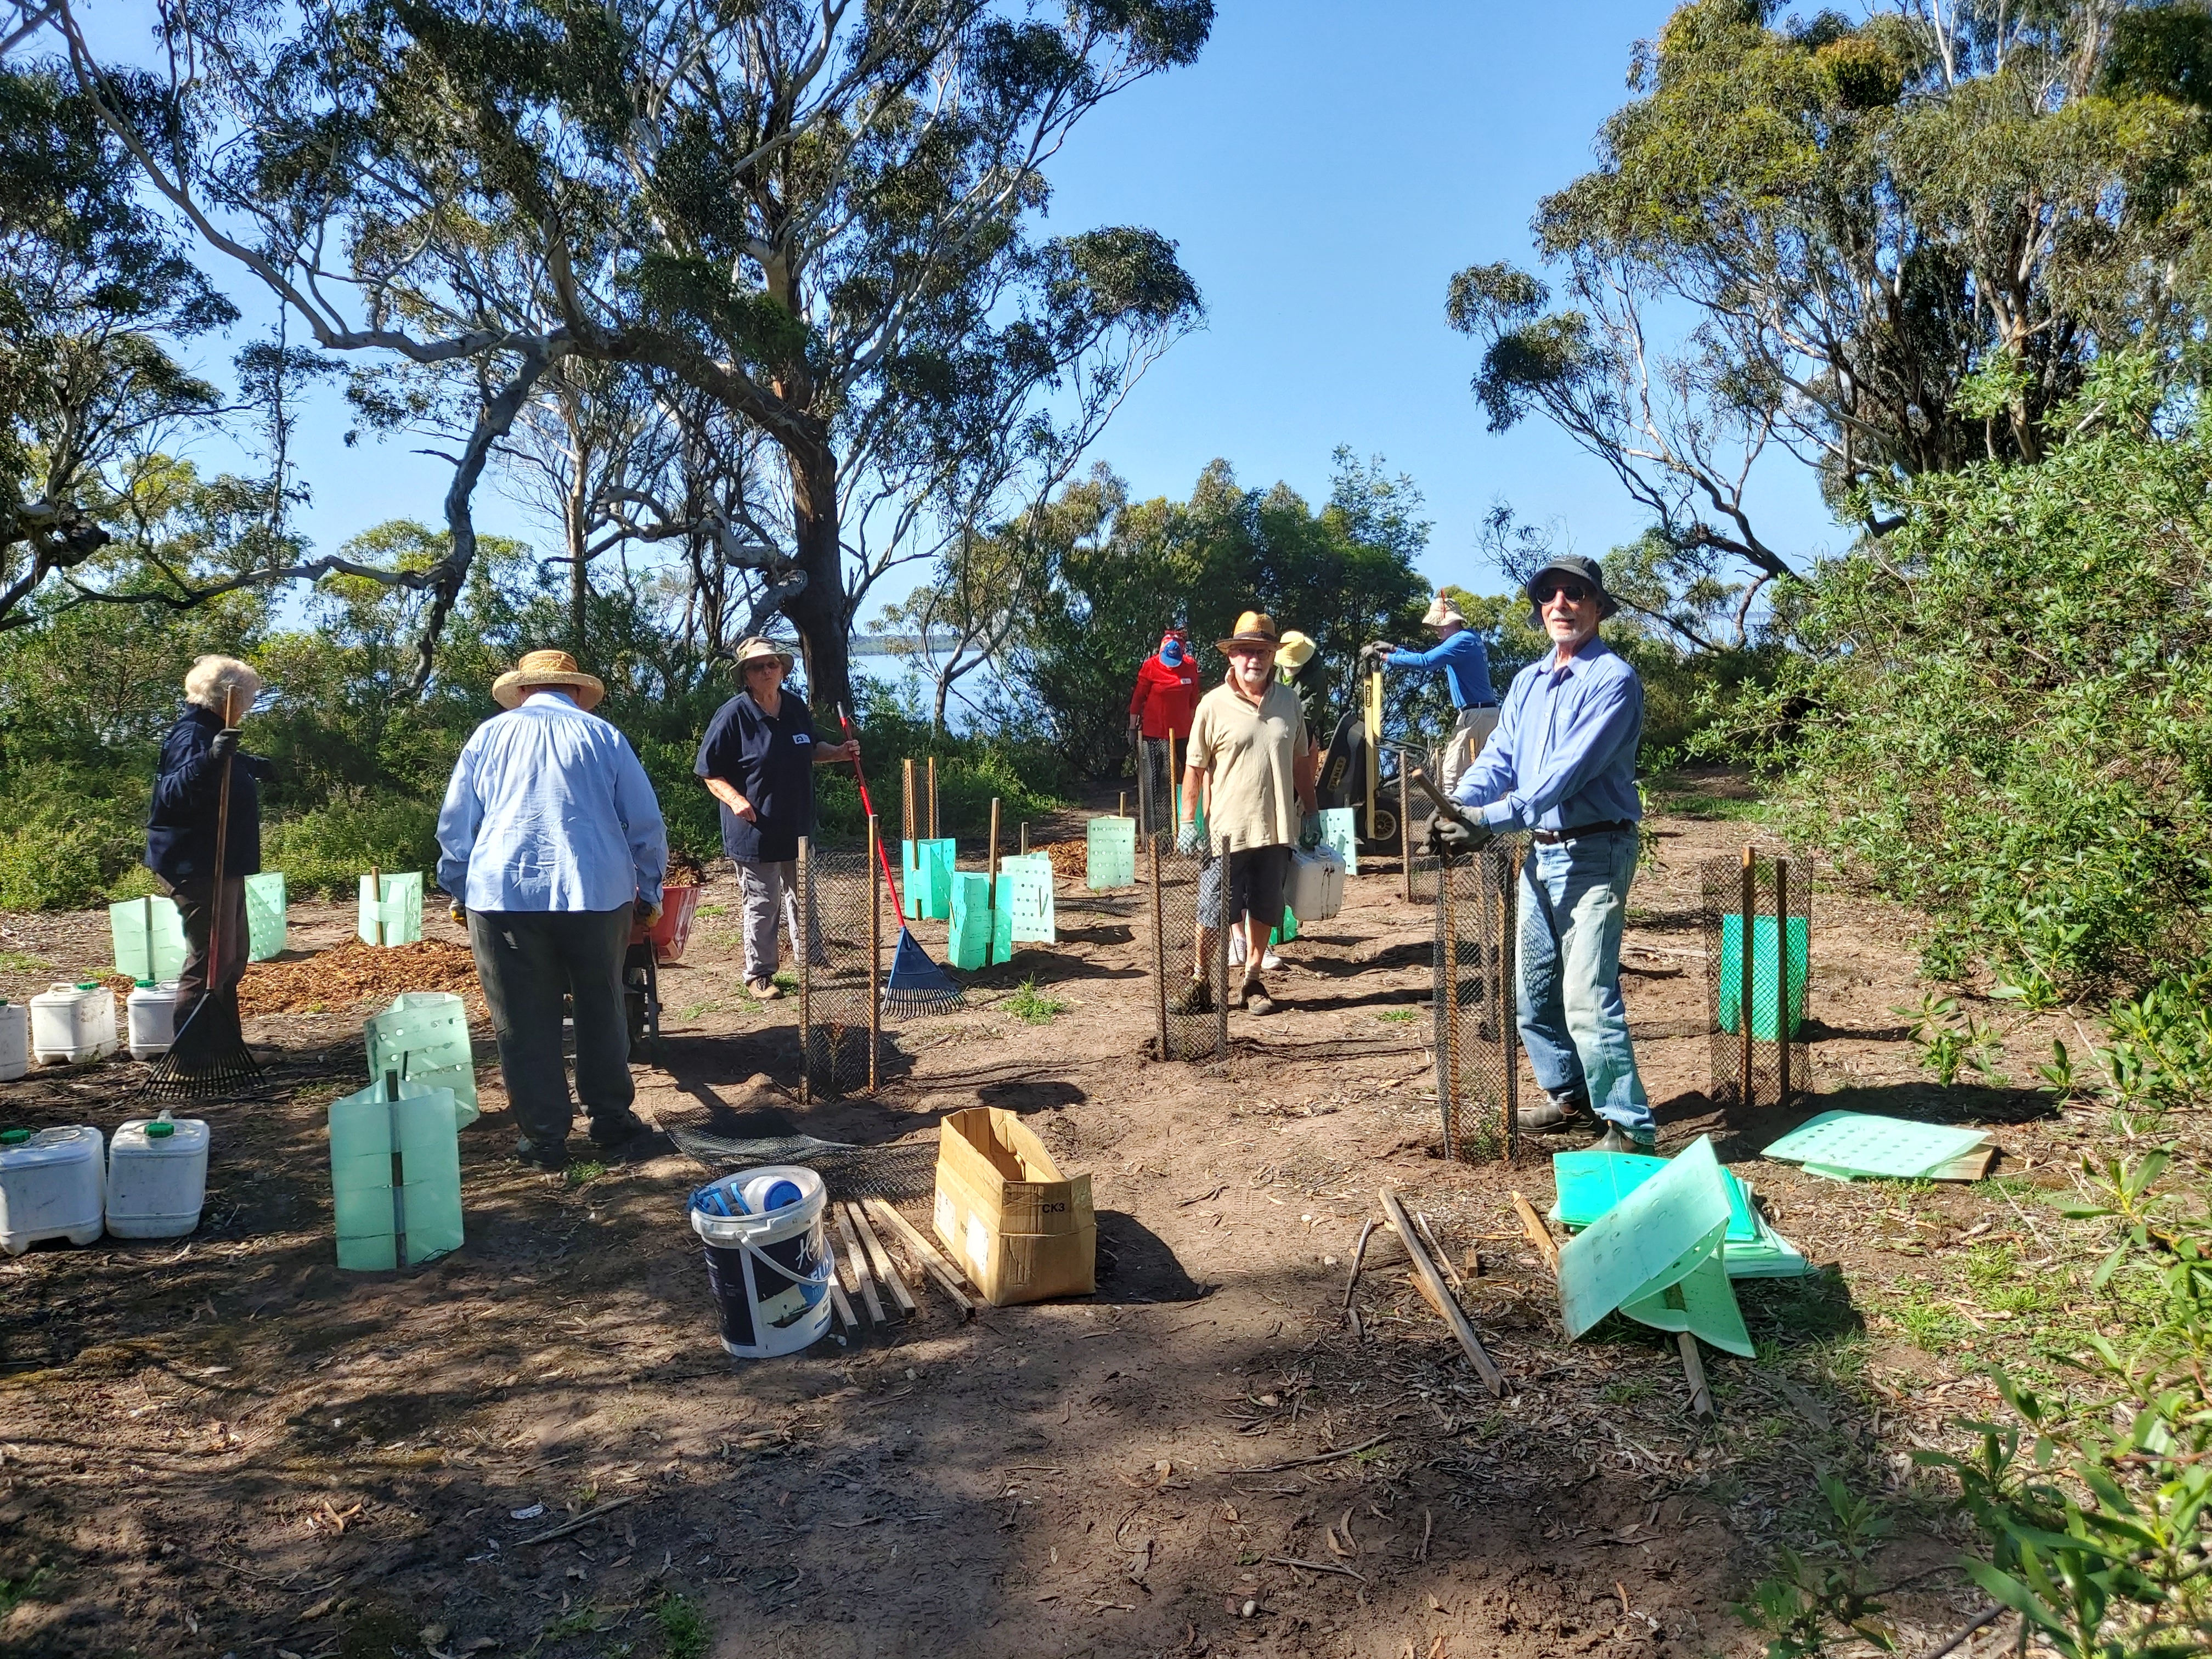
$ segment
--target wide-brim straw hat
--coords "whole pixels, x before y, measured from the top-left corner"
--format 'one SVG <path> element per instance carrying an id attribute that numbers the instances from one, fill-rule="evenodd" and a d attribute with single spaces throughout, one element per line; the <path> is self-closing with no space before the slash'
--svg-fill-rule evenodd
<path id="1" fill-rule="evenodd" d="M 1292 629 L 1283 632 L 1277 656 L 1278 665 L 1294 672 L 1304 666 L 1313 657 L 1316 648 L 1310 638 L 1299 630 Z"/>
<path id="2" fill-rule="evenodd" d="M 514 709 L 533 690 L 551 689 L 569 691 L 581 709 L 592 709 L 605 696 L 605 684 L 596 677 L 581 672 L 572 654 L 558 650 L 540 650 L 525 653 L 514 669 L 497 678 L 491 687 L 491 696 L 502 708 Z"/>
<path id="3" fill-rule="evenodd" d="M 1440 628 L 1450 623 L 1466 626 L 1466 618 L 1454 600 L 1440 591 L 1435 597 L 1422 619 L 1424 627 Z"/>
<path id="4" fill-rule="evenodd" d="M 748 663 L 770 659 L 779 661 L 787 677 L 793 672 L 795 659 L 793 653 L 778 648 L 764 637 L 754 636 L 740 642 L 733 658 L 733 672 L 741 677 Z"/>
<path id="5" fill-rule="evenodd" d="M 1279 651 L 1283 642 L 1273 616 L 1255 611 L 1247 611 L 1240 615 L 1232 635 L 1217 641 L 1217 648 L 1225 652 L 1231 645 L 1262 645 Z"/>

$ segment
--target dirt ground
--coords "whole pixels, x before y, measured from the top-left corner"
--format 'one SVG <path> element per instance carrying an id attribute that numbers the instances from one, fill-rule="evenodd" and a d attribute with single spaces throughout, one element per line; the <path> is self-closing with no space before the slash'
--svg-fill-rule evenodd
<path id="1" fill-rule="evenodd" d="M 1893 1006 L 1917 1001 L 1913 917 L 1826 890 L 1815 900 L 1814 1097 L 1790 1111 L 1711 1109 L 1694 866 L 1745 839 L 1722 779 L 1669 815 L 1633 895 L 1626 991 L 1666 1152 L 1708 1133 L 1821 1273 L 1739 1286 L 1759 1358 L 1705 1357 L 1719 1415 L 1697 1421 L 1672 1339 L 1616 1319 L 1571 1346 L 1506 1194 L 1551 1202 L 1547 1142 L 1512 1167 L 1442 1160 L 1428 1034 L 1430 912 L 1406 902 L 1394 859 L 1363 865 L 1340 915 L 1289 947 L 1274 1018 L 1235 1015 L 1224 1065 L 1152 1063 L 1145 928 L 1134 897 L 1060 886 L 1060 944 L 975 977 L 966 1012 L 902 1030 L 906 1068 L 878 1097 L 800 1104 L 770 1084 L 795 1079 L 796 1003 L 752 1004 L 740 987 L 732 880 L 713 878 L 686 961 L 663 975 L 669 1021 L 661 1063 L 635 1067 L 643 1116 L 739 1133 L 781 1125 L 839 1141 L 933 1147 L 943 1114 L 982 1102 L 1021 1111 L 1069 1170 L 1093 1176 L 1103 1273 L 1096 1296 L 961 1318 L 933 1286 L 913 1319 L 770 1363 L 725 1358 L 684 1198 L 707 1172 L 682 1154 L 552 1176 L 519 1167 L 487 1032 L 478 1044 L 485 1117 L 462 1134 L 468 1243 L 437 1263 L 398 1273 L 341 1273 L 331 1237 L 324 1109 L 362 1081 L 361 1006 L 250 1019 L 278 1086 L 270 1103 L 210 1110 L 216 1152 L 204 1224 L 188 1242 L 41 1246 L 0 1266 L 0 1648 L 14 1656 L 512 1656 L 1269 1654 L 1521 1656 L 1632 1647 L 1665 1655 L 1753 1655 L 1764 1645 L 1729 1610 L 1786 1545 L 1817 1547 L 1815 1474 L 1834 1471 L 1887 1500 L 1896 1533 L 1875 1559 L 1907 1651 L 1928 1647 L 1983 1605 L 1951 1563 L 1961 1540 L 1908 1460 L 1994 1400 L 1978 1372 L 2005 1335 L 1967 1309 L 1955 1343 L 1906 1340 L 1935 1276 L 1970 1246 L 2045 1247 L 2031 1187 L 2063 1182 L 2087 1123 L 2052 1115 L 2031 1091 L 1929 1085 Z M 1757 1156 L 1812 1110 L 1840 1106 L 1996 1124 L 2004 1178 L 1972 1186 L 1838 1186 Z M 1340 1313 L 1353 1243 L 1386 1183 L 1427 1216 L 1468 1281 L 1462 1303 L 1510 1386 L 1493 1401 L 1407 1281 L 1403 1254 L 1378 1233 L 1359 1284 L 1359 1335 Z M 0 993 L 16 998 L 109 959 L 105 914 L 0 917 Z M 121 1121 L 138 1068 L 111 1063 L 0 1085 L 0 1121 Z M 292 955 L 343 940 L 349 911 L 295 905 Z M 1026 980 L 1065 1010 L 1033 1025 L 1009 1007 Z M 534 1536 L 617 1498 L 621 1506 L 550 1542 Z M 2011 1031 L 2008 1055 L 2048 1048 L 2034 1026 Z"/>

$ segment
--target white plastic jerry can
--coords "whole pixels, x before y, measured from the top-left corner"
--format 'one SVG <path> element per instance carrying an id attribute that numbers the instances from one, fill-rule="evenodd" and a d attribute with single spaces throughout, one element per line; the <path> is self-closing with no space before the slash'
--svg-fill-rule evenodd
<path id="1" fill-rule="evenodd" d="M 32 1054 L 40 1063 L 80 1063 L 112 1054 L 118 1047 L 115 994 L 95 981 L 82 981 L 73 984 L 57 982 L 31 1000 Z"/>
<path id="2" fill-rule="evenodd" d="M 128 1048 L 132 1059 L 149 1060 L 167 1054 L 173 1043 L 181 1010 L 177 982 L 173 981 L 157 984 L 151 980 L 139 979 L 126 1000 Z"/>
<path id="3" fill-rule="evenodd" d="M 0 1081 L 20 1079 L 27 1073 L 30 1061 L 30 1023 L 28 1006 L 0 999 Z"/>
<path id="4" fill-rule="evenodd" d="M 209 1127 L 204 1120 L 173 1120 L 167 1112 L 155 1120 L 128 1120 L 118 1128 L 110 1145 L 106 1192 L 106 1226 L 110 1236 L 130 1238 L 162 1238 L 185 1236 L 197 1229 L 204 1205 L 210 1144 Z"/>
<path id="5" fill-rule="evenodd" d="M 61 1237 L 82 1246 L 101 1237 L 104 1205 L 104 1141 L 100 1129 L 88 1126 L 67 1126 L 36 1131 L 19 1127 L 0 1131 L 0 1251 L 16 1256 L 40 1240 Z"/>

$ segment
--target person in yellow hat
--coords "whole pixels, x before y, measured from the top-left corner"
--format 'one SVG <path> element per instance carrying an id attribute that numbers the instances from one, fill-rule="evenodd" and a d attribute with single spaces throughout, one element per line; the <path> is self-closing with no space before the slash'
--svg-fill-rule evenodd
<path id="1" fill-rule="evenodd" d="M 573 1005 L 576 1092 L 589 1115 L 591 1140 L 605 1152 L 632 1152 L 648 1128 L 634 1113 L 622 968 L 634 921 L 658 920 L 667 858 L 667 831 L 652 787 L 635 753 L 621 732 L 593 714 L 605 686 L 564 651 L 532 651 L 490 688 L 503 712 L 482 724 L 461 749 L 438 817 L 439 881 L 466 927 L 494 1028 L 510 1109 L 521 1131 L 517 1157 L 549 1170 L 565 1168 L 574 1113 L 562 1057 L 563 997 Z"/>
<path id="2" fill-rule="evenodd" d="M 1285 911 L 1285 887 L 1292 846 L 1319 839 L 1313 748 L 1295 696 L 1274 678 L 1281 638 L 1272 616 L 1248 610 L 1218 647 L 1230 660 L 1229 676 L 1199 702 L 1186 756 L 1178 849 L 1218 864 L 1216 908 L 1209 924 L 1202 873 L 1197 957 L 1200 965 L 1207 959 L 1212 927 L 1241 925 L 1247 943 L 1244 972 L 1229 1000 L 1256 1017 L 1277 1011 L 1259 975 L 1268 939 Z M 1210 1005 L 1212 993 L 1201 971 L 1174 1001 L 1172 1012 L 1203 1013 Z M 1201 794 L 1206 804 L 1207 830 L 1202 837 L 1195 817 Z"/>

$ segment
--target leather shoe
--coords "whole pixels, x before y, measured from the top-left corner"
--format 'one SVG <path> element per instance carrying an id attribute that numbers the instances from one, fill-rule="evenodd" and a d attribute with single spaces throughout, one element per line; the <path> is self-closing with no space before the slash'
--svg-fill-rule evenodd
<path id="1" fill-rule="evenodd" d="M 1618 1125 L 1609 1123 L 1604 1134 L 1593 1145 L 1591 1151 L 1651 1156 L 1656 1154 L 1656 1138 L 1635 1136 Z"/>
<path id="2" fill-rule="evenodd" d="M 1559 1133 L 1576 1127 L 1590 1126 L 1593 1121 L 1589 1109 L 1579 1102 L 1566 1102 L 1547 1097 L 1540 1104 L 1519 1108 L 1517 1114 L 1518 1127 L 1525 1133 Z"/>
<path id="3" fill-rule="evenodd" d="M 526 1137 L 517 1141 L 515 1154 L 518 1160 L 528 1165 L 554 1172 L 564 1171 L 570 1161 L 565 1142 L 539 1142 Z"/>

